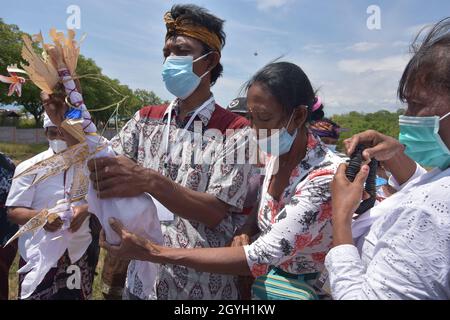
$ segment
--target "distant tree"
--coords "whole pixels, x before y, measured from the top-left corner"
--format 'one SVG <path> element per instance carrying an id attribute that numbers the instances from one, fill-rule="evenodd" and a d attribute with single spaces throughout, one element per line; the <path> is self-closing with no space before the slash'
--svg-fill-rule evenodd
<path id="1" fill-rule="evenodd" d="M 154 105 L 158 105 L 163 103 L 163 102 L 153 91 L 149 91 L 142 89 L 137 89 L 134 91 L 134 95 L 138 98 L 141 103 L 142 106 Z"/>
<path id="2" fill-rule="evenodd" d="M 0 74 L 7 75 L 6 69 L 8 65 L 24 63 L 21 57 L 22 41 L 23 32 L 20 31 L 17 25 L 7 24 L 0 18 Z M 21 106 L 34 117 L 36 126 L 40 126 L 42 115 L 44 110 L 40 100 L 40 90 L 31 83 L 26 83 L 23 87 L 22 96 L 18 97 L 14 95 L 10 97 L 7 96 L 8 89 L 8 85 L 4 84 L 0 84 L 0 104 L 9 104 Z"/>
<path id="3" fill-rule="evenodd" d="M 341 134 L 338 147 L 342 148 L 344 140 L 358 133 L 371 129 L 375 130 L 392 137 L 398 138 L 399 133 L 398 116 L 404 113 L 404 109 L 400 109 L 396 112 L 390 112 L 385 110 L 377 111 L 379 112 L 365 114 L 354 111 L 347 114 L 333 116 L 332 119 L 342 127 L 350 130 Z"/>

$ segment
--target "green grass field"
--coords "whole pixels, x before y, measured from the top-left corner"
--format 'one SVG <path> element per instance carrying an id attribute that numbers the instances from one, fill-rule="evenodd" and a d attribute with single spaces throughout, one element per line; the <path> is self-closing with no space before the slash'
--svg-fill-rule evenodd
<path id="1" fill-rule="evenodd" d="M 101 272 L 102 272 L 105 255 L 105 251 L 101 248 L 99 259 L 96 270 L 96 273 L 93 286 L 93 290 L 92 299 L 95 300 L 103 300 L 103 296 L 101 292 Z M 10 270 L 9 275 L 9 300 L 13 300 L 17 299 L 18 289 L 18 276 L 17 272 L 18 268 L 18 262 L 19 258 L 18 253 L 14 262 Z"/>
<path id="2" fill-rule="evenodd" d="M 16 144 L 0 142 L 0 151 L 7 155 L 17 164 L 32 157 L 48 148 L 48 144 Z M 17 254 L 9 273 L 9 299 L 12 300 L 17 299 L 18 287 L 18 276 L 17 271 L 19 258 Z M 95 300 L 102 300 L 103 298 L 101 291 L 101 285 L 100 280 L 105 256 L 105 252 L 102 248 L 97 266 L 96 275 L 94 281 L 92 298 Z"/>
<path id="3" fill-rule="evenodd" d="M 30 158 L 39 153 L 48 149 L 48 144 L 19 144 L 0 142 L 0 151 L 7 155 L 17 164 L 25 160 Z"/>

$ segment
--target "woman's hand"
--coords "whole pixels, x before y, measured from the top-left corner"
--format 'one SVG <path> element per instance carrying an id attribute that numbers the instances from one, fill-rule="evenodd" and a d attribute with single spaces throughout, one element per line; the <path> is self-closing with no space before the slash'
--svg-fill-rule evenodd
<path id="1" fill-rule="evenodd" d="M 123 225 L 120 221 L 111 217 L 109 222 L 112 229 L 120 236 L 121 240 L 120 245 L 116 246 L 108 244 L 105 237 L 104 230 L 101 230 L 99 244 L 113 256 L 125 260 L 136 260 L 149 261 L 159 263 L 157 256 L 160 251 L 158 247 L 150 241 L 134 234 L 125 229 Z"/>
<path id="2" fill-rule="evenodd" d="M 90 215 L 88 211 L 88 206 L 87 204 L 85 205 L 77 206 L 73 208 L 73 216 L 69 229 L 69 231 L 73 233 L 77 232 L 83 223 Z"/>
<path id="3" fill-rule="evenodd" d="M 237 232 L 234 236 L 232 241 L 230 245 L 230 247 L 239 247 L 247 245 L 251 244 L 250 243 L 250 237 L 248 234 Z"/>
<path id="4" fill-rule="evenodd" d="M 353 183 L 347 179 L 346 174 L 347 164 L 341 164 L 331 184 L 332 198 L 332 206 L 333 214 L 332 218 L 333 230 L 333 244 L 336 246 L 347 244 L 353 244 L 353 239 L 351 227 L 353 215 L 362 200 L 364 189 L 364 184 L 369 173 L 369 166 L 365 165 L 362 166 Z"/>
<path id="5" fill-rule="evenodd" d="M 353 215 L 359 206 L 363 197 L 364 189 L 364 185 L 369 173 L 369 166 L 365 165 L 362 166 L 360 171 L 355 178 L 354 183 L 350 182 L 346 176 L 347 164 L 341 164 L 338 169 L 336 174 L 331 184 L 333 217 L 333 224 L 336 220 L 337 223 L 342 222 L 351 223 Z"/>
<path id="6" fill-rule="evenodd" d="M 405 147 L 397 140 L 391 137 L 382 134 L 373 130 L 370 130 L 357 134 L 350 138 L 345 140 L 344 143 L 348 155 L 352 154 L 358 144 L 362 144 L 369 147 L 363 152 L 363 157 L 367 160 L 374 158 L 379 161 L 386 161 L 391 159 L 400 153 L 403 153 Z"/>
<path id="7" fill-rule="evenodd" d="M 369 130 L 355 135 L 351 138 L 344 141 L 345 146 L 347 150 L 347 154 L 351 155 L 359 143 L 369 147 L 363 151 L 363 156 L 366 161 L 373 158 L 382 162 L 384 167 L 391 172 L 397 182 L 401 185 L 407 182 L 414 174 L 416 172 L 417 166 L 416 162 L 410 158 L 405 153 L 405 146 L 403 145 L 397 140 L 373 130 Z"/>
<path id="8" fill-rule="evenodd" d="M 245 224 L 239 229 L 235 232 L 233 239 L 230 245 L 230 247 L 239 247 L 251 244 L 251 239 L 254 235 L 258 233 L 258 228 L 256 224 L 256 222 L 253 215 L 254 211 L 248 218 Z"/>

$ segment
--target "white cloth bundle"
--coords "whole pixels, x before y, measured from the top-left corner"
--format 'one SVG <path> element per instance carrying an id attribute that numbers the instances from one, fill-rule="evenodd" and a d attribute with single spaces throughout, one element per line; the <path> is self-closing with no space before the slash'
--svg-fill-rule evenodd
<path id="1" fill-rule="evenodd" d="M 72 207 L 84 204 L 82 202 L 69 204 L 63 200 L 51 211 L 62 211 L 58 214 L 64 223 L 61 229 L 56 232 L 50 233 L 41 228 L 37 233 L 26 245 L 27 264 L 17 271 L 20 273 L 26 273 L 23 281 L 21 285 L 21 299 L 27 299 L 35 290 L 42 281 L 50 269 L 57 266 L 57 262 L 67 249 L 71 263 L 74 263 L 80 259 L 86 251 L 92 240 L 89 227 L 89 219 L 85 220 L 79 230 L 75 233 L 69 232 L 70 223 L 73 214 Z"/>
<path id="2" fill-rule="evenodd" d="M 113 245 L 118 245 L 120 242 L 120 236 L 115 233 L 111 228 L 109 222 L 109 218 L 113 217 L 121 221 L 127 230 L 147 239 L 151 239 L 155 243 L 162 244 L 162 233 L 155 205 L 151 197 L 145 194 L 132 198 L 123 198 L 101 199 L 98 198 L 92 182 L 90 182 L 87 199 L 89 207 L 89 211 L 97 216 L 104 230 L 107 242 Z M 75 83 L 68 77 L 63 77 L 66 92 L 69 96 L 71 103 L 78 106 L 83 112 L 83 127 L 86 133 L 95 133 L 97 129 L 91 119 L 91 117 L 84 104 L 81 94 L 76 91 Z M 143 266 L 137 270 L 137 275 L 141 280 L 145 294 L 150 296 L 154 295 L 154 288 L 157 272 L 157 265 L 147 262 L 138 262 Z M 95 158 L 116 156 L 108 140 L 100 136 L 87 135 L 86 140 L 90 150 L 92 153 L 98 146 L 108 146 L 94 155 Z"/>

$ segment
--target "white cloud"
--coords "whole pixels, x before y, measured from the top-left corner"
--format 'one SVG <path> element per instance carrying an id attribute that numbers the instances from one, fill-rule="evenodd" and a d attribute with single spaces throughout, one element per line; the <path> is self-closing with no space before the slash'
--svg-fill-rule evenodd
<path id="1" fill-rule="evenodd" d="M 326 58 L 319 56 L 305 58 L 301 56 L 297 56 L 290 60 L 301 66 L 312 82 L 314 88 L 319 90 L 319 94 L 324 101 L 327 116 L 346 113 L 353 111 L 368 113 L 378 111 L 383 109 L 391 111 L 395 111 L 402 107 L 401 103 L 397 100 L 397 91 L 399 80 L 403 71 L 404 64 L 401 68 L 400 63 L 401 59 L 388 58 L 358 60 L 358 62 L 347 66 L 350 70 L 342 70 L 338 60 L 334 60 L 332 57 Z M 355 72 L 353 67 L 363 72 Z M 363 65 L 369 60 L 369 66 Z M 376 64 L 378 68 L 371 66 Z M 362 71 L 368 68 L 371 68 L 366 71 Z M 378 69 L 376 72 L 372 69 Z"/>
<path id="2" fill-rule="evenodd" d="M 258 9 L 262 10 L 266 10 L 274 8 L 279 8 L 291 2 L 291 0 L 255 0 L 257 4 Z"/>
<path id="3" fill-rule="evenodd" d="M 392 47 L 396 48 L 401 47 L 408 49 L 410 45 L 410 42 L 404 41 L 399 41 L 401 40 L 397 41 L 396 41 L 392 43 Z"/>
<path id="4" fill-rule="evenodd" d="M 409 59 L 408 55 L 395 55 L 379 59 L 356 59 L 342 60 L 338 62 L 338 68 L 342 71 L 349 73 L 354 73 L 359 74 L 367 72 L 392 71 L 400 72 L 404 70 Z"/>
<path id="5" fill-rule="evenodd" d="M 215 85 L 212 90 L 214 93 L 217 103 L 226 109 L 227 106 L 232 100 L 241 95 L 241 90 L 243 85 L 248 79 L 241 78 L 224 75 L 224 77 L 219 79 Z"/>
<path id="6" fill-rule="evenodd" d="M 357 52 L 366 52 L 371 51 L 380 47 L 381 47 L 381 44 L 380 43 L 370 42 L 358 42 L 347 48 L 349 50 Z"/>
<path id="7" fill-rule="evenodd" d="M 322 86 L 320 94 L 324 100 L 326 115 L 340 114 L 355 111 L 367 113 L 379 111 L 383 109 L 393 111 L 399 109 L 401 105 L 397 98 L 397 94 L 398 82 L 402 73 L 389 71 L 382 71 L 374 73 L 367 73 L 356 75 L 341 75 L 338 80 L 326 83 Z"/>
<path id="8" fill-rule="evenodd" d="M 321 44 L 308 44 L 304 46 L 303 45 L 302 49 L 307 52 L 313 54 L 321 54 L 325 52 L 326 52 L 326 46 Z"/>

